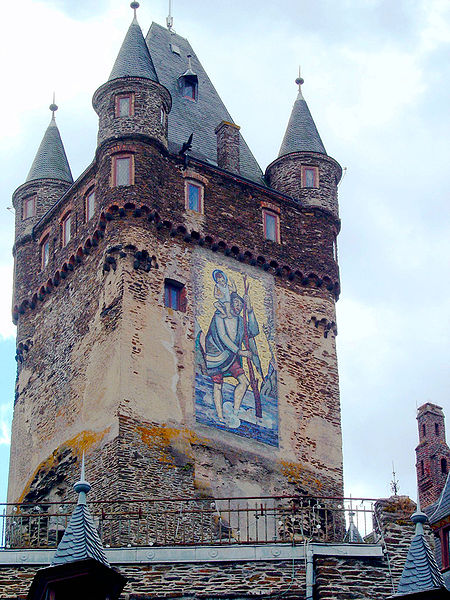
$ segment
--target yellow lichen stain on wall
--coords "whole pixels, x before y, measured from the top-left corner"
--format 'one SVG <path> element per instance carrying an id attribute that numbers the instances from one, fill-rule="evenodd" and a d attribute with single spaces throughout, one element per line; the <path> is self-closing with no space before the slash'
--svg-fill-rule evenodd
<path id="1" fill-rule="evenodd" d="M 55 464 L 59 455 L 63 452 L 65 448 L 70 448 L 75 455 L 81 457 L 82 453 L 99 444 L 109 431 L 110 427 L 100 432 L 97 432 L 89 430 L 81 432 L 72 438 L 64 442 L 52 452 L 52 454 L 39 464 L 29 479 L 17 501 L 17 503 L 21 503 L 27 495 L 38 473 L 42 471 L 47 473 Z"/>
<path id="2" fill-rule="evenodd" d="M 319 493 L 323 485 L 323 483 L 301 464 L 281 460 L 281 472 L 287 479 L 291 483 L 302 485 L 313 486 L 317 491 Z"/>
<path id="3" fill-rule="evenodd" d="M 194 457 L 192 451 L 192 445 L 208 443 L 209 439 L 201 437 L 191 430 L 187 428 L 175 428 L 164 425 L 159 426 L 138 426 L 137 430 L 141 436 L 142 441 L 148 446 L 157 450 L 160 454 L 159 460 L 172 469 L 176 466 L 174 458 L 170 451 L 172 448 L 184 454 L 194 462 Z"/>

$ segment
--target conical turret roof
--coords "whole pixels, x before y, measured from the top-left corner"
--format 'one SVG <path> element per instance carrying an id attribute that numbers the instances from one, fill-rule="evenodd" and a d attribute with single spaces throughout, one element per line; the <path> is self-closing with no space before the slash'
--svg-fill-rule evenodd
<path id="1" fill-rule="evenodd" d="M 74 486 L 75 491 L 79 494 L 78 503 L 72 515 L 68 525 L 60 542 L 52 561 L 52 566 L 58 565 L 91 558 L 96 560 L 104 565 L 109 566 L 101 541 L 89 510 L 86 503 L 86 495 L 91 488 L 90 484 L 85 480 L 84 473 L 84 454 L 83 456 L 82 467 L 80 480 Z"/>
<path id="2" fill-rule="evenodd" d="M 421 511 L 418 505 L 416 512 L 411 516 L 411 520 L 416 524 L 415 534 L 410 546 L 403 572 L 398 585 L 397 594 L 398 596 L 422 592 L 428 592 L 438 589 L 445 589 L 444 581 L 432 551 L 429 546 L 424 534 L 423 523 L 427 522 L 427 515 Z"/>
<path id="3" fill-rule="evenodd" d="M 299 91 L 295 101 L 282 144 L 279 153 L 279 157 L 295 152 L 313 152 L 327 154 L 319 134 L 306 102 L 303 97 L 301 87 L 303 79 L 299 78 L 295 81 L 299 86 Z"/>
<path id="4" fill-rule="evenodd" d="M 50 108 L 52 111 L 52 119 L 45 133 L 27 177 L 26 182 L 39 179 L 56 179 L 72 183 L 73 179 L 68 161 L 63 144 L 55 118 L 56 105 L 52 104 Z"/>
<path id="5" fill-rule="evenodd" d="M 148 47 L 146 43 L 141 29 L 135 15 L 126 35 L 119 52 L 110 75 L 109 81 L 119 78 L 126 77 L 137 77 L 144 78 L 159 82 Z M 136 8 L 133 5 L 138 3 L 132 3 L 132 8 Z"/>

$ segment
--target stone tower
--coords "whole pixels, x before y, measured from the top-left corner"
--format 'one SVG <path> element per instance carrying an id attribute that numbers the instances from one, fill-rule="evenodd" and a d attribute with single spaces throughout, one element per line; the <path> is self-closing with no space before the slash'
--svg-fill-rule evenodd
<path id="1" fill-rule="evenodd" d="M 450 450 L 446 442 L 445 425 L 445 418 L 441 407 L 431 403 L 427 403 L 419 407 L 417 417 L 419 436 L 419 443 L 416 449 L 416 464 L 419 498 L 421 506 L 425 508 L 437 501 L 444 487 L 450 465 Z"/>
<path id="2" fill-rule="evenodd" d="M 278 158 L 263 173 L 186 39 L 153 23 L 145 40 L 137 20 L 133 19 L 110 77 L 94 94 L 93 105 L 99 117 L 98 145 L 93 161 L 74 183 L 53 118 L 26 183 L 13 194 L 16 211 L 15 272 L 13 317 L 18 326 L 17 349 L 18 365 L 8 498 L 10 502 L 67 499 L 78 470 L 74 463 L 84 449 L 89 474 L 96 483 L 92 498 L 119 499 L 178 496 L 215 498 L 272 495 L 284 493 L 337 496 L 343 493 L 340 409 L 335 339 L 336 331 L 335 303 L 340 290 L 335 241 L 340 228 L 336 192 L 342 169 L 326 152 L 300 90 Z M 34 213 L 22 207 L 27 194 L 36 194 Z"/>

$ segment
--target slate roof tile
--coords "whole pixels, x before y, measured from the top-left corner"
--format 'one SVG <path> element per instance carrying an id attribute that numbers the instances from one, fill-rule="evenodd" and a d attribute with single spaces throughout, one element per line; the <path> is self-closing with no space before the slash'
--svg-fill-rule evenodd
<path id="1" fill-rule="evenodd" d="M 115 62 L 109 78 L 109 81 L 119 78 L 126 77 L 137 77 L 149 79 L 158 83 L 158 77 L 151 57 L 141 29 L 135 17 L 127 32 Z"/>
<path id="2" fill-rule="evenodd" d="M 301 90 L 300 90 L 294 104 L 281 147 L 278 156 L 280 157 L 290 153 L 302 151 L 326 154 L 326 151 L 319 134 L 306 102 L 303 97 Z"/>
<path id="3" fill-rule="evenodd" d="M 60 133 L 53 116 L 39 147 L 27 177 L 26 182 L 39 179 L 47 179 L 47 178 L 60 180 L 72 183 L 73 179 L 68 161 L 60 134 Z"/>

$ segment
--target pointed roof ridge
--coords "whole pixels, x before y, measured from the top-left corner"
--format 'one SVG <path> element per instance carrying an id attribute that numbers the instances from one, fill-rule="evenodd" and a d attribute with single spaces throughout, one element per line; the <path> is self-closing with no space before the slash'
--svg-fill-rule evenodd
<path id="1" fill-rule="evenodd" d="M 406 595 L 421 592 L 431 591 L 437 589 L 445 589 L 445 584 L 443 578 L 432 551 L 425 537 L 423 525 L 429 518 L 420 509 L 420 504 L 417 509 L 410 519 L 415 523 L 415 533 L 408 552 L 404 568 L 397 589 L 397 595 Z"/>
<path id="2" fill-rule="evenodd" d="M 58 546 L 52 561 L 52 566 L 92 558 L 105 565 L 109 566 L 99 535 L 86 502 L 86 494 L 90 491 L 91 487 L 89 483 L 85 480 L 84 453 L 83 453 L 80 480 L 74 484 L 74 490 L 79 494 L 77 506 L 72 514 L 70 521 Z"/>
<path id="3" fill-rule="evenodd" d="M 438 500 L 435 505 L 434 511 L 429 515 L 429 521 L 433 524 L 437 522 L 441 519 L 445 517 L 450 515 L 450 471 L 447 476 L 446 481 L 443 488 Z"/>
<path id="4" fill-rule="evenodd" d="M 52 112 L 51 120 L 44 135 L 33 162 L 25 182 L 40 179 L 55 179 L 73 183 L 73 179 L 71 171 L 60 133 L 55 118 L 55 112 L 58 108 L 54 101 L 49 107 Z"/>
<path id="5" fill-rule="evenodd" d="M 136 77 L 148 79 L 159 83 L 158 77 L 152 60 L 148 46 L 136 17 L 136 10 L 138 3 L 132 2 L 131 6 L 134 11 L 134 16 L 132 21 L 126 34 L 110 75 L 108 81 L 125 77 Z"/>
<path id="6" fill-rule="evenodd" d="M 279 157 L 295 152 L 314 152 L 323 154 L 327 154 L 307 104 L 303 96 L 301 87 L 304 81 L 300 76 L 296 79 L 299 89 L 280 149 L 278 156 Z"/>

